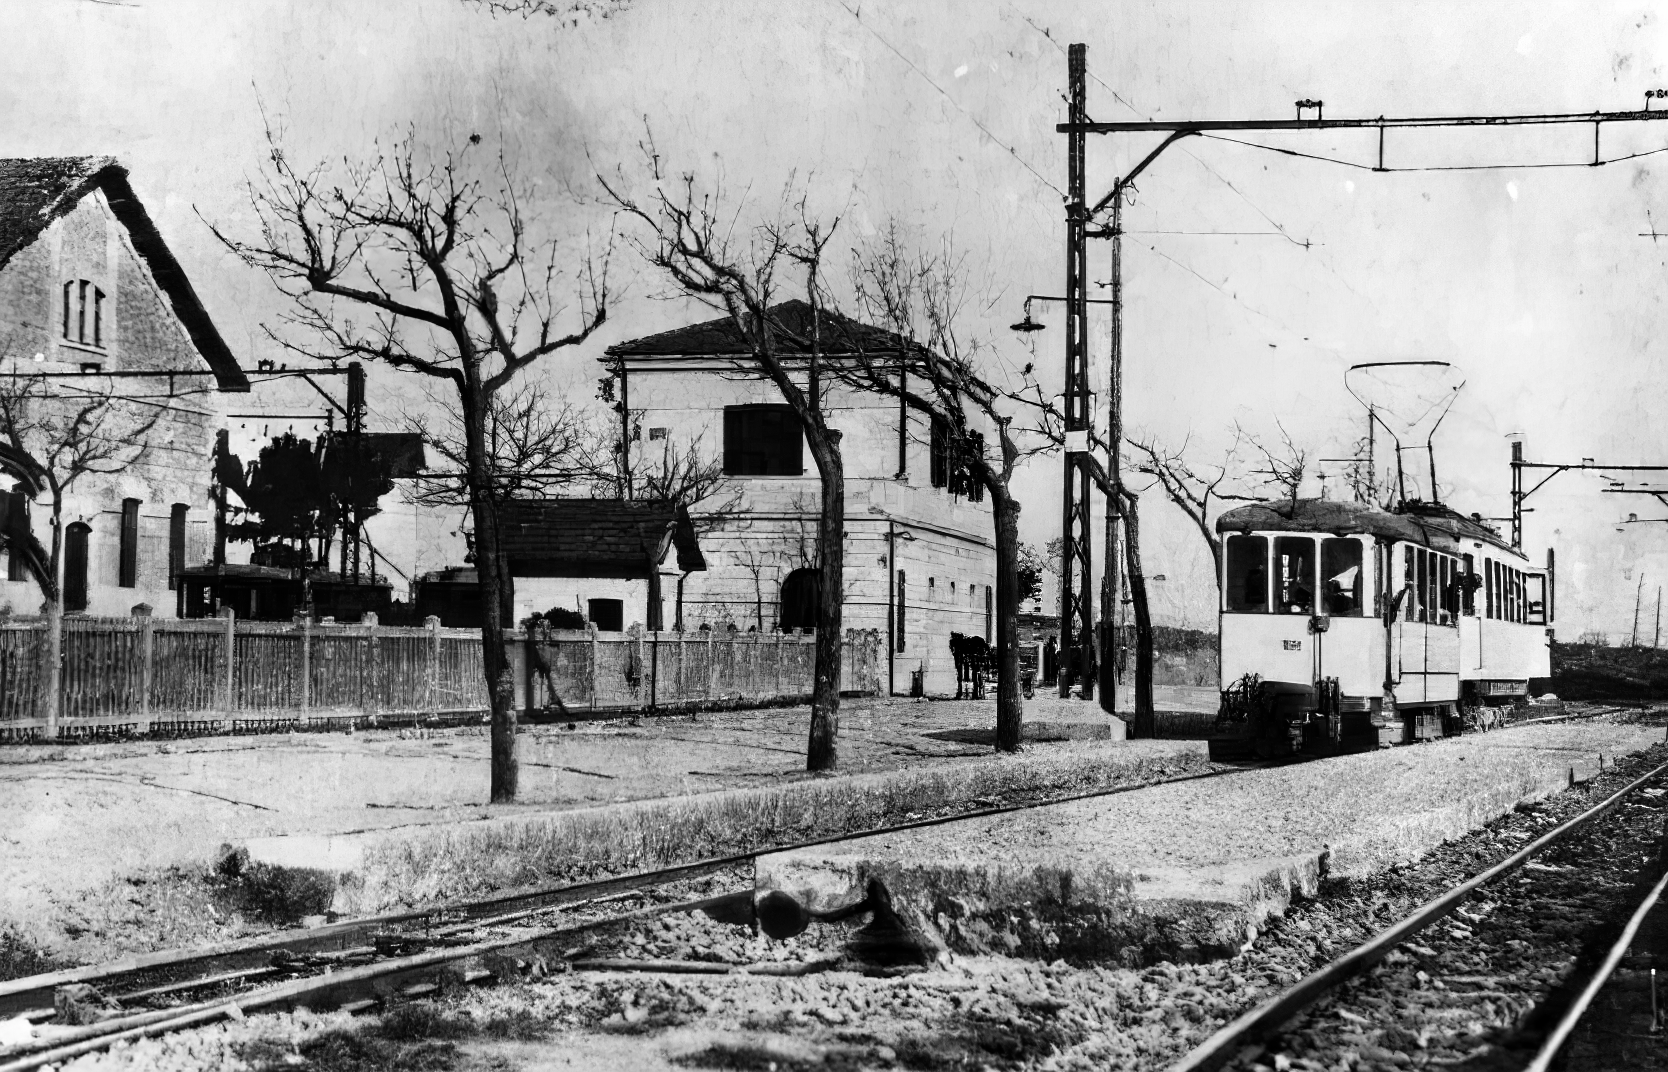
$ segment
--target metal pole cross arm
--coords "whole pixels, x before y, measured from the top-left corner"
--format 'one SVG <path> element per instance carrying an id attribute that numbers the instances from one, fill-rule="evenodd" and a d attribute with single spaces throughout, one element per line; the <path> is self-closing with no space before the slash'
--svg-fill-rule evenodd
<path id="1" fill-rule="evenodd" d="M 1182 135 L 1216 131 L 1466 127 L 1477 126 L 1562 125 L 1566 124 L 1636 122 L 1668 119 L 1668 112 L 1641 109 L 1610 112 L 1560 113 L 1540 113 L 1520 115 L 1471 115 L 1415 117 L 1382 117 L 1329 119 L 1318 116 L 1312 119 L 1186 120 L 1129 121 L 1123 122 L 1070 122 L 1057 124 L 1056 132 L 1070 134 L 1101 134 L 1169 131 Z"/>

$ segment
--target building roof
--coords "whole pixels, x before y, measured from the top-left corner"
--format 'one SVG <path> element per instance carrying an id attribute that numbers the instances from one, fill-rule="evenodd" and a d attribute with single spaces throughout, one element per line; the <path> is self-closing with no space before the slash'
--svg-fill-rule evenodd
<path id="1" fill-rule="evenodd" d="M 790 355 L 810 354 L 813 322 L 820 327 L 821 354 L 832 356 L 896 352 L 916 345 L 889 331 L 861 323 L 831 310 L 821 309 L 813 319 L 813 309 L 805 300 L 794 299 L 768 307 L 768 325 L 779 353 Z M 747 356 L 754 352 L 732 319 L 728 316 L 616 344 L 606 350 L 607 357 L 668 356 L 700 357 L 713 356 Z"/>
<path id="2" fill-rule="evenodd" d="M 1439 504 L 1410 502 L 1394 513 L 1370 504 L 1318 499 L 1296 499 L 1250 503 L 1225 511 L 1215 522 L 1218 533 L 1243 533 L 1255 531 L 1292 532 L 1321 532 L 1341 535 L 1366 534 L 1451 550 L 1462 540 L 1478 541 L 1520 555 L 1490 526 L 1477 517 L 1467 517 Z"/>
<path id="3" fill-rule="evenodd" d="M 426 461 L 423 436 L 419 432 L 367 432 L 362 434 L 372 450 L 388 462 L 390 469 L 390 476 L 397 479 L 417 476 L 426 469 Z"/>
<path id="4" fill-rule="evenodd" d="M 688 512 L 683 506 L 665 501 L 634 501 L 591 499 L 512 500 L 499 506 L 500 549 L 509 562 L 513 577 L 648 577 L 664 558 L 670 544 L 675 547 L 679 571 L 703 571 L 706 567 Z"/>
<path id="5" fill-rule="evenodd" d="M 146 265 L 197 350 L 214 373 L 221 391 L 249 391 L 249 381 L 211 320 L 185 274 L 129 184 L 127 169 L 110 157 L 67 157 L 59 158 L 0 158 L 0 269 L 19 251 L 34 242 L 50 223 L 69 214 L 83 198 L 96 189 L 101 190 L 118 221 L 126 228 L 133 246 Z"/>

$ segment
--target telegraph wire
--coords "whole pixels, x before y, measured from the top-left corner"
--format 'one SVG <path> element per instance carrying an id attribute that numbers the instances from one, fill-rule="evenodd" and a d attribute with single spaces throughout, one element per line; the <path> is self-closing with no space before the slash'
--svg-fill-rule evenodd
<path id="1" fill-rule="evenodd" d="M 843 0 L 836 0 L 861 25 L 882 44 L 932 87 L 997 145 L 1003 148 L 1022 166 L 1045 185 L 1064 198 L 1064 192 L 1018 154 L 1017 150 L 1000 139 L 975 116 L 964 108 L 934 80 L 867 22 L 863 20 L 859 11 Z"/>

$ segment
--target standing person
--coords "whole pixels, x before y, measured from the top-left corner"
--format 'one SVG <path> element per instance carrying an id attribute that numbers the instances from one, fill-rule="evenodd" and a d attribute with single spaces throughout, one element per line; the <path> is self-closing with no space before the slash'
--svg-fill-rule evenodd
<path id="1" fill-rule="evenodd" d="M 1057 685 L 1058 664 L 1056 640 L 1051 634 L 1045 641 L 1042 654 L 1042 676 L 1044 684 L 1051 687 Z"/>

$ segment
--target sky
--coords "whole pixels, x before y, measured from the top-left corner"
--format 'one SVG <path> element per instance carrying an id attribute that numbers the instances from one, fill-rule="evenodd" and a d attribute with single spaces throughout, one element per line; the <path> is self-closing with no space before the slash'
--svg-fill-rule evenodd
<path id="1" fill-rule="evenodd" d="M 914 2 L 590 3 L 575 17 L 496 15 L 467 0 L 358 0 L 354 3 L 43 0 L 0 6 L 0 37 L 11 43 L 0 108 L 8 118 L 5 155 L 115 154 L 245 366 L 277 354 L 260 329 L 284 308 L 269 282 L 218 246 L 206 224 L 250 234 L 246 180 L 261 173 L 270 122 L 295 160 L 362 159 L 406 131 L 435 146 L 482 134 L 533 189 L 532 207 L 576 250 L 611 224 L 591 178 L 598 172 L 640 174 L 642 146 L 722 187 L 741 219 L 767 219 L 791 181 L 851 246 L 894 219 L 923 241 L 964 251 L 978 298 L 967 329 L 992 343 L 996 377 L 1030 362 L 1057 378 L 1065 345 L 1059 304 L 1036 306 L 1044 332 L 1012 334 L 1024 296 L 1062 288 L 1066 43 L 1087 43 L 1092 118 L 1290 118 L 1297 99 L 1320 99 L 1329 118 L 1630 110 L 1668 81 L 1668 26 L 1649 4 L 1458 4 Z M 1443 499 L 1464 512 L 1501 518 L 1509 509 L 1508 433 L 1522 433 L 1531 461 L 1666 464 L 1662 358 L 1668 219 L 1668 122 L 1604 127 L 1596 168 L 1591 126 L 1386 133 L 1381 173 L 1376 132 L 1253 132 L 1177 143 L 1143 172 L 1125 212 L 1125 425 L 1211 464 L 1239 428 L 1270 441 L 1283 431 L 1318 459 L 1349 455 L 1366 419 L 1344 383 L 1348 367 L 1368 361 L 1445 360 L 1464 381 L 1435 440 Z M 1630 635 L 1637 597 L 1648 641 L 1657 587 L 1668 581 L 1668 525 L 1620 521 L 1668 517 L 1653 497 L 1606 494 L 1600 476 L 1563 473 L 1530 499 L 1524 541 L 1534 558 L 1558 547 L 1560 634 Z M 624 250 L 614 259 L 619 295 L 602 332 L 539 370 L 554 391 L 589 398 L 604 346 L 711 315 L 677 301 Z M 1214 598 L 1203 542 L 1153 488 L 1141 498 L 1159 620 L 1207 626 Z M 1058 459 L 1040 459 L 1026 476 L 1022 536 L 1040 547 L 1058 527 Z M 1087 173 L 1095 200 L 1158 139 L 1134 134 L 1091 138 Z M 380 524 L 413 566 L 436 569 L 456 548 L 395 507 Z M 405 375 L 372 376 L 372 427 L 396 428 L 422 398 Z M 230 404 L 229 412 L 306 413 L 317 400 L 270 389 Z M 1100 306 L 1091 315 L 1092 377 L 1104 380 L 1108 322 Z M 1110 277 L 1108 244 L 1092 242 L 1090 280 Z"/>

